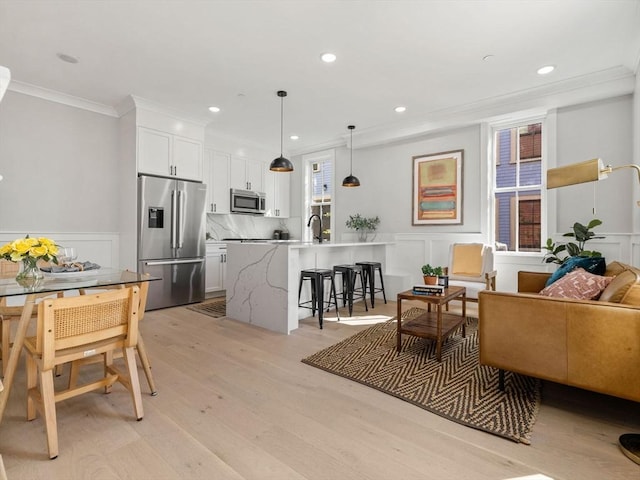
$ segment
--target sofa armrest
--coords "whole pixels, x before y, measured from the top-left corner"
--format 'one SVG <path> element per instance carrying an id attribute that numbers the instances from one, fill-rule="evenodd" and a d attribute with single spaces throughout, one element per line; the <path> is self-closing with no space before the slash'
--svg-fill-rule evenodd
<path id="1" fill-rule="evenodd" d="M 518 271 L 518 292 L 529 293 L 539 293 L 546 285 L 546 281 L 551 277 L 552 273 L 546 272 L 538 272 Z"/>

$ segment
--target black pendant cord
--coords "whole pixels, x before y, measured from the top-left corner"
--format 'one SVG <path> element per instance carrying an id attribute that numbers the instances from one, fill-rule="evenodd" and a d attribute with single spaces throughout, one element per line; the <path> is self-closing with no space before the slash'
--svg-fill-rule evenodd
<path id="1" fill-rule="evenodd" d="M 283 157 L 283 96 L 279 97 L 281 98 L 281 155 L 279 156 Z"/>
<path id="2" fill-rule="evenodd" d="M 353 128 L 349 127 L 350 129 L 350 172 L 350 176 L 352 176 L 352 168 L 353 148 Z"/>

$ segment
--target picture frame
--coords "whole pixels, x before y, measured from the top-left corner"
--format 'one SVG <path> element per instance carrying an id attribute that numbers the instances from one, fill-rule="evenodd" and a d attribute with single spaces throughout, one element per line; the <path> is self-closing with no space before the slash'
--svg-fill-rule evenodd
<path id="1" fill-rule="evenodd" d="M 449 151 L 412 157 L 413 169 L 412 210 L 412 225 L 463 224 L 463 162 L 464 150 Z"/>

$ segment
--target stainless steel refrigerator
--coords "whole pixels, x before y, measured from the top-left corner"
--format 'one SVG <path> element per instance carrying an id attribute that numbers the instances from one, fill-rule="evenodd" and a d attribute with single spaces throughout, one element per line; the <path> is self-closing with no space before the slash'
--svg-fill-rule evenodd
<path id="1" fill-rule="evenodd" d="M 206 220 L 205 208 L 206 196 L 206 185 L 196 182 L 149 176 L 139 176 L 138 181 L 138 271 L 162 278 L 162 281 L 150 281 L 147 303 L 147 310 L 163 308 L 203 301 L 205 288 Z"/>

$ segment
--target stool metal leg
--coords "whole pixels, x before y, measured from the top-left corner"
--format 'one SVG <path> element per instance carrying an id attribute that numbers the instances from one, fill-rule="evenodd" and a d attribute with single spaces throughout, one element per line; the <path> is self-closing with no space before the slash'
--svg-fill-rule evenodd
<path id="1" fill-rule="evenodd" d="M 369 312 L 368 311 L 368 308 L 366 296 L 367 292 L 366 286 L 367 284 L 365 280 L 366 277 L 364 275 L 364 270 L 360 271 L 362 272 L 355 272 L 354 279 L 352 287 L 354 291 L 355 289 L 355 276 L 359 276 L 360 280 L 360 284 L 362 292 L 362 299 L 365 307 L 365 311 Z"/>
<path id="2" fill-rule="evenodd" d="M 332 275 L 331 280 L 331 285 L 330 298 L 332 293 L 333 296 L 335 309 L 336 313 L 337 321 L 340 321 L 339 312 L 335 283 L 334 278 Z"/>
<path id="3" fill-rule="evenodd" d="M 385 291 L 383 277 L 382 273 L 382 269 L 380 268 L 381 269 L 377 269 L 379 273 L 381 286 L 381 290 L 383 295 L 384 303 L 387 304 L 386 294 Z"/>
<path id="4" fill-rule="evenodd" d="M 374 268 L 370 266 L 366 266 L 366 276 L 368 277 L 370 293 L 370 296 L 372 308 L 375 308 L 375 288 Z"/>
<path id="5" fill-rule="evenodd" d="M 318 312 L 319 324 L 320 329 L 324 328 L 323 327 L 324 302 L 324 278 L 320 274 L 316 278 L 317 287 L 316 285 L 317 290 L 316 295 Z"/>

